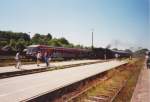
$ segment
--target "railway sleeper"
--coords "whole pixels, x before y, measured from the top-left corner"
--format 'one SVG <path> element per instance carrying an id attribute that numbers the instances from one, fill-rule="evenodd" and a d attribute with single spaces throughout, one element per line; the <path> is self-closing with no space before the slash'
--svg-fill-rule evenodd
<path id="1" fill-rule="evenodd" d="M 89 96 L 88 99 L 98 101 L 98 102 L 101 101 L 107 101 L 108 99 L 108 97 L 96 96 Z"/>

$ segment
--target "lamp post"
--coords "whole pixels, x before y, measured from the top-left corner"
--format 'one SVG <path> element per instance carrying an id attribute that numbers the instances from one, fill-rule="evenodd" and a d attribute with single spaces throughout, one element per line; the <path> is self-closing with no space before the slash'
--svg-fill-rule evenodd
<path id="1" fill-rule="evenodd" d="M 105 47 L 105 52 L 104 57 L 105 61 L 107 58 L 106 53 L 106 49 Z"/>

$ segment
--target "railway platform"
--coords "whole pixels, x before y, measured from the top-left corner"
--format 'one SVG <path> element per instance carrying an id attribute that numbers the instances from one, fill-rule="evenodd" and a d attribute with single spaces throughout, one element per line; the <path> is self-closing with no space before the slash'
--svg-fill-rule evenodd
<path id="1" fill-rule="evenodd" d="M 40 66 L 38 66 L 35 64 L 21 65 L 21 69 L 18 69 L 14 67 L 16 66 L 12 66 L 0 67 L 0 75 L 1 73 L 14 72 L 26 70 L 31 70 L 35 69 L 46 68 L 46 64 L 45 63 L 41 63 Z M 50 62 L 50 66 L 51 68 L 64 66 L 69 65 L 73 65 L 78 64 L 82 63 L 80 64 L 84 63 L 88 63 L 92 62 L 103 61 L 101 60 L 70 60 L 72 61 L 68 61 L 56 62 Z"/>
<path id="2" fill-rule="evenodd" d="M 20 76 L 7 78 L 3 79 L 0 80 L 0 101 L 5 102 L 15 102 L 24 101 L 28 101 L 31 99 L 41 96 L 45 94 L 50 93 L 61 88 L 68 86 L 72 84 L 80 81 L 85 79 L 96 75 L 114 68 L 124 64 L 129 63 L 126 61 L 111 61 L 107 62 L 99 63 L 87 65 L 74 67 L 66 69 L 55 70 L 53 71 L 48 71 L 46 72 L 33 74 Z"/>
<path id="3" fill-rule="evenodd" d="M 131 102 L 149 102 L 150 98 L 150 69 L 147 69 L 145 65 L 145 68 L 143 68 L 140 74 L 136 87 L 134 90 L 135 90 L 131 99 Z"/>

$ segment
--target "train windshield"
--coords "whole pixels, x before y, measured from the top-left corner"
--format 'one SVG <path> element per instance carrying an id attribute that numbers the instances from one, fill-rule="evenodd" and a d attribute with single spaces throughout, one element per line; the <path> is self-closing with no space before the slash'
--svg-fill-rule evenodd
<path id="1" fill-rule="evenodd" d="M 26 54 L 30 55 L 34 53 L 37 53 L 38 49 L 39 48 L 32 47 L 28 47 Z"/>

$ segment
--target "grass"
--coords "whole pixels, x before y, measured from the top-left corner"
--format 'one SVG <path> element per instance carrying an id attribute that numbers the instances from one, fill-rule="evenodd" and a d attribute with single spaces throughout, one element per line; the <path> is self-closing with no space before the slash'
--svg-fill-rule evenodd
<path id="1" fill-rule="evenodd" d="M 139 75 L 142 67 L 142 65 L 143 67 L 142 62 L 140 62 L 136 63 L 137 66 L 135 70 L 133 70 L 135 71 L 130 74 L 132 74 L 129 80 L 128 80 L 126 85 L 119 94 L 118 96 L 120 97 L 115 97 L 117 98 L 113 101 L 116 102 L 130 102 L 131 98 L 135 88 L 138 78 Z"/>

